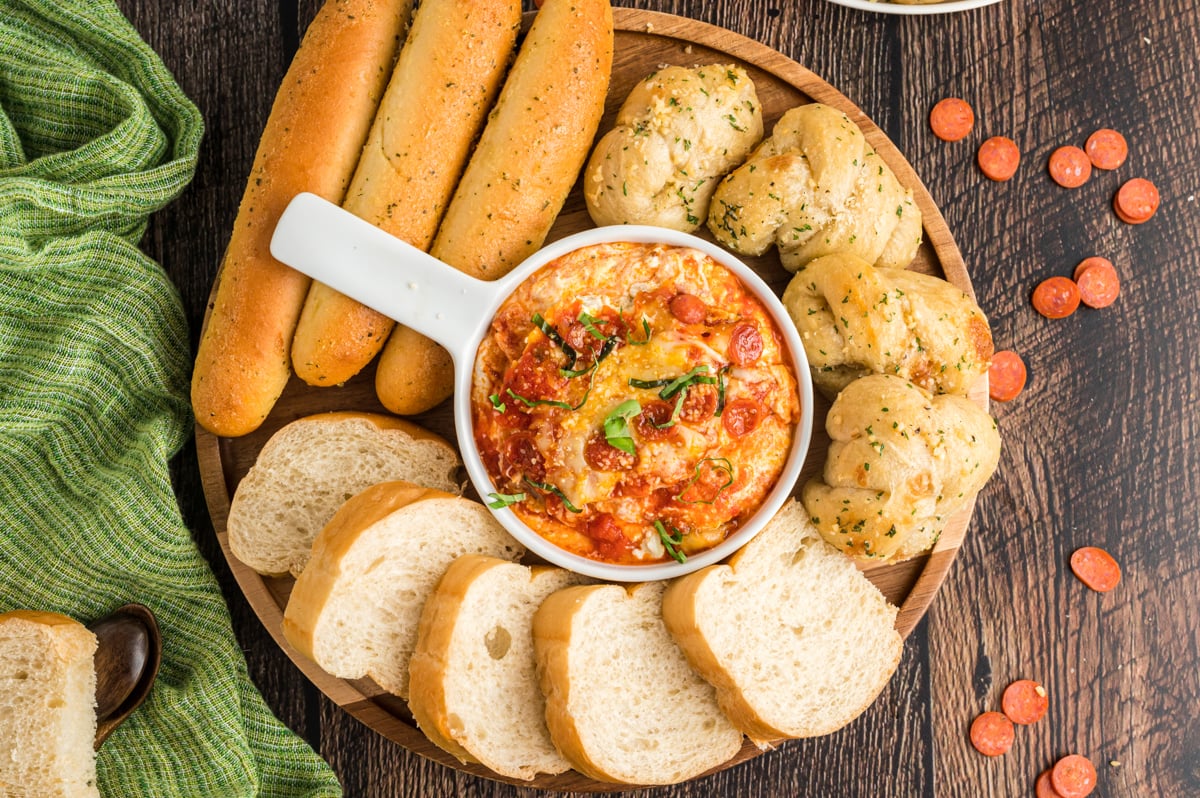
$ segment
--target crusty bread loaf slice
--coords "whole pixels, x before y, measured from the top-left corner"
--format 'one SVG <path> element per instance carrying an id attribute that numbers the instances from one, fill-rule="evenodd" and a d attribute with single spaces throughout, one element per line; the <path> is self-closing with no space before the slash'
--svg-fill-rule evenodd
<path id="1" fill-rule="evenodd" d="M 894 628 L 896 610 L 846 556 L 825 542 L 810 522 L 801 503 L 792 501 L 728 564 L 711 566 L 673 582 L 664 597 L 663 612 L 665 624 L 694 667 L 716 687 L 720 705 L 736 726 L 763 748 L 772 740 L 828 734 L 848 723 L 866 709 L 889 680 L 900 660 L 903 642 Z"/>
<path id="2" fill-rule="evenodd" d="M 409 706 L 418 725 L 432 742 L 465 762 L 480 762 L 500 775 L 530 780 L 540 773 L 557 774 L 571 767 L 555 748 L 545 722 L 545 702 L 537 682 L 531 625 L 534 613 L 549 594 L 581 581 L 580 577 L 564 569 L 526 566 L 480 555 L 463 555 L 451 565 L 424 606 L 410 670 Z"/>
<path id="3" fill-rule="evenodd" d="M 386 691 L 407 699 L 410 665 L 423 604 L 451 563 L 463 554 L 476 553 L 517 561 L 525 552 L 483 505 L 460 497 L 400 481 L 374 485 L 345 503 L 316 538 L 310 563 L 296 582 L 286 607 L 282 629 L 289 643 L 335 677 L 352 679 L 370 677 Z"/>
<path id="4" fill-rule="evenodd" d="M 719 710 L 713 689 L 691 669 L 661 620 L 661 600 L 665 583 L 655 582 L 630 586 L 604 585 L 570 587 L 549 596 L 534 616 L 534 638 L 541 686 L 547 702 L 546 719 L 553 741 L 576 769 L 598 780 L 638 784 L 669 784 L 689 779 L 732 758 L 741 748 L 742 736 Z"/>
<path id="5" fill-rule="evenodd" d="M 17 610 L 0 614 L 0 796 L 7 798 L 37 798 L 98 796 L 93 744 L 96 730 L 95 699 L 96 680 L 93 659 L 98 644 L 95 635 L 79 622 L 58 613 Z"/>
<path id="6" fill-rule="evenodd" d="M 237 487 L 230 508 L 227 526 L 230 548 L 238 559 L 265 575 L 299 575 L 307 564 L 315 536 L 344 502 L 367 487 L 385 481 L 402 480 L 452 493 L 460 493 L 458 455 L 446 440 L 407 421 L 376 413 L 339 412 L 318 414 L 293 421 L 276 432 L 262 448 L 255 463 Z"/>

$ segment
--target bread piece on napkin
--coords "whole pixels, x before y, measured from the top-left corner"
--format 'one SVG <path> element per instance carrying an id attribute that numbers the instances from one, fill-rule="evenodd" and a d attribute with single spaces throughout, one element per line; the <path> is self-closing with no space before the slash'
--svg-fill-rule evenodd
<path id="1" fill-rule="evenodd" d="M 831 441 L 822 474 L 806 483 L 800 496 L 819 533 L 830 543 L 855 557 L 874 560 L 905 559 L 932 548 L 950 516 L 969 505 L 997 467 L 1002 443 L 994 420 L 988 413 L 963 396 L 932 395 L 900 377 L 874 374 L 851 382 L 835 399 L 826 417 L 826 428 Z"/>
<path id="2" fill-rule="evenodd" d="M 451 565 L 424 606 L 410 670 L 409 706 L 418 725 L 432 742 L 465 762 L 478 762 L 509 778 L 532 779 L 539 773 L 557 774 L 571 768 L 552 743 L 544 718 L 545 702 L 537 683 L 531 625 L 534 613 L 549 594 L 581 581 L 581 577 L 559 568 L 530 567 L 486 556 L 464 554 Z"/>
<path id="3" fill-rule="evenodd" d="M 286 608 L 282 628 L 290 644 L 335 677 L 351 679 L 369 677 L 387 691 L 406 699 L 408 695 L 409 661 L 415 646 L 420 616 L 425 601 L 452 562 L 466 553 L 477 553 L 517 561 L 525 553 L 483 505 L 460 497 L 398 481 L 374 485 L 346 502 L 315 539 L 312 558 L 294 586 Z"/>
<path id="4" fill-rule="evenodd" d="M 672 582 L 663 600 L 664 622 L 692 665 L 716 688 L 719 704 L 735 725 L 762 748 L 772 740 L 828 734 L 844 726 L 866 709 L 890 679 L 899 662 L 903 641 L 893 627 L 897 611 L 846 556 L 824 542 L 809 520 L 802 505 L 790 501 L 763 530 L 726 564 L 714 565 Z"/>
<path id="5" fill-rule="evenodd" d="M 276 432 L 262 448 L 255 463 L 237 487 L 230 508 L 227 526 L 230 548 L 238 559 L 264 575 L 299 575 L 306 566 L 317 534 L 346 500 L 371 485 L 392 480 L 403 480 L 455 494 L 462 492 L 458 482 L 459 458 L 446 440 L 407 421 L 381 414 L 348 412 L 318 414 L 293 421 Z"/>
<path id="6" fill-rule="evenodd" d="M 660 600 L 666 583 L 656 582 L 630 586 L 606 585 L 569 587 L 545 599 L 534 618 L 534 639 L 542 690 L 547 699 L 547 722 L 554 743 L 575 768 L 597 780 L 636 784 L 670 784 L 690 779 L 732 758 L 741 749 L 742 737 L 720 710 L 712 687 L 693 671 L 663 625 Z"/>
<path id="7" fill-rule="evenodd" d="M 94 742 L 96 729 L 95 700 L 96 681 L 93 659 L 97 646 L 96 636 L 79 622 L 58 613 L 17 610 L 0 614 L 0 796 L 49 798 L 97 796 Z"/>
<path id="8" fill-rule="evenodd" d="M 937 277 L 903 269 L 878 268 L 847 252 L 814 258 L 794 275 L 783 295 L 783 301 L 798 330 L 810 364 L 814 384 L 830 399 L 855 379 L 874 373 L 895 374 L 933 393 L 967 394 L 977 379 L 987 371 L 995 348 L 986 316 L 972 298 L 957 287 Z"/>

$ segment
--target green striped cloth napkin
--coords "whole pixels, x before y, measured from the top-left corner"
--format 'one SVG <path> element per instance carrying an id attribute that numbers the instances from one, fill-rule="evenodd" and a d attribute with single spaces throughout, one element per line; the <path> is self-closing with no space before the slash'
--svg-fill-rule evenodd
<path id="1" fill-rule="evenodd" d="M 218 585 L 181 518 L 169 481 L 168 462 L 190 435 L 188 335 L 179 297 L 164 272 L 137 249 L 149 215 L 176 197 L 193 176 L 202 129 L 201 115 L 110 0 L 0 0 L 0 611 L 21 607 L 59 611 L 87 623 L 132 600 L 152 607 L 164 631 L 164 661 L 151 698 L 105 744 L 98 756 L 98 782 L 104 796 L 336 796 L 341 792 L 335 776 L 307 745 L 274 718 L 249 680 Z"/>

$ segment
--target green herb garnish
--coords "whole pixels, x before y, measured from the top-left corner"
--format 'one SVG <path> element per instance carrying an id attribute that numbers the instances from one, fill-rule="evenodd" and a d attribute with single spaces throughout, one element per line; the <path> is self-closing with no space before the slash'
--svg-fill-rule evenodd
<path id="1" fill-rule="evenodd" d="M 668 383 L 660 393 L 660 398 L 668 399 L 693 384 L 703 383 L 708 384 L 715 384 L 717 381 L 715 377 L 700 376 L 709 372 L 709 365 L 703 364 L 695 367 L 686 374 Z"/>
<path id="2" fill-rule="evenodd" d="M 603 424 L 604 431 L 607 441 L 611 446 L 629 454 L 635 454 L 635 448 L 628 423 L 630 419 L 641 413 L 642 408 L 636 400 L 627 400 L 616 407 L 606 418 Z"/>
<path id="3" fill-rule="evenodd" d="M 633 340 L 627 333 L 625 339 L 627 344 L 637 346 L 645 345 L 649 342 L 651 335 L 651 329 L 648 321 L 644 316 L 642 319 L 642 326 L 644 331 L 645 337 L 642 341 Z"/>
<path id="4" fill-rule="evenodd" d="M 685 554 L 677 548 L 682 544 L 683 533 L 672 525 L 671 529 L 674 535 L 668 533 L 662 521 L 656 520 L 654 526 L 664 547 L 669 555 L 678 562 L 682 563 L 686 562 L 687 558 Z"/>
<path id="5" fill-rule="evenodd" d="M 532 317 L 532 323 L 536 326 L 554 343 L 561 349 L 568 359 L 566 369 L 573 369 L 575 365 L 578 355 L 574 348 L 563 339 L 556 329 L 543 318 L 540 313 L 535 313 Z"/>
<path id="6" fill-rule="evenodd" d="M 721 416 L 725 405 L 726 397 L 726 384 L 723 376 L 729 371 L 730 366 L 726 365 L 719 370 L 717 379 L 718 389 L 718 396 L 716 409 L 714 415 L 716 418 Z"/>
<path id="7" fill-rule="evenodd" d="M 557 486 L 549 483 L 539 482 L 531 479 L 527 476 L 522 477 L 526 483 L 539 490 L 556 495 L 561 500 L 568 511 L 574 513 L 581 513 L 582 510 L 574 506 Z"/>
<path id="8" fill-rule="evenodd" d="M 494 493 L 488 493 L 488 498 L 493 499 L 487 506 L 493 509 L 500 509 L 524 501 L 526 497 L 526 493 L 508 494 Z"/>
<path id="9" fill-rule="evenodd" d="M 732 462 L 725 458 L 704 458 L 696 463 L 693 477 L 674 499 L 682 503 L 691 504 L 713 504 L 718 496 L 726 489 L 733 484 L 734 479 Z M 717 488 L 716 492 L 711 499 L 703 500 L 687 500 L 682 497 L 699 479 L 701 475 L 701 466 L 706 462 L 713 463 L 712 469 L 718 471 L 724 471 L 727 478 L 725 482 Z"/>
<path id="10" fill-rule="evenodd" d="M 583 326 L 586 331 L 596 339 L 607 342 L 610 338 L 604 335 L 596 326 L 601 321 L 585 312 L 580 312 L 577 319 Z"/>
<path id="11" fill-rule="evenodd" d="M 500 400 L 499 394 L 493 393 L 488 397 L 494 409 L 501 413 L 506 412 L 506 404 Z"/>

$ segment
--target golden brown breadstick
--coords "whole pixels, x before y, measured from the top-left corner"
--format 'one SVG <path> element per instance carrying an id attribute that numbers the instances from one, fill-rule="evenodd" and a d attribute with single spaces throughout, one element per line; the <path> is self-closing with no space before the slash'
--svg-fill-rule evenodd
<path id="1" fill-rule="evenodd" d="M 477 147 L 441 223 L 430 253 L 471 276 L 489 280 L 499 278 L 541 247 L 584 163 L 602 115 L 611 71 L 613 48 L 612 10 L 608 0 L 547 0 L 532 24 Z M 437 381 L 419 375 L 438 357 L 438 344 L 412 333 L 390 341 L 381 358 L 376 377 L 376 392 L 382 403 L 397 414 L 424 412 L 449 396 L 452 388 L 448 366 Z"/>
<path id="2" fill-rule="evenodd" d="M 263 133 L 222 264 L 210 313 L 199 345 L 192 382 L 191 397 L 196 420 L 215 435 L 240 436 L 255 430 L 268 415 L 290 377 L 289 346 L 311 279 L 270 257 L 269 244 L 278 218 L 289 201 L 299 192 L 308 191 L 340 203 L 354 170 L 411 11 L 412 0 L 343 0 L 325 3 L 312 22 L 278 92 Z"/>
<path id="3" fill-rule="evenodd" d="M 420 249 L 427 249 L 498 90 L 514 47 L 521 20 L 521 0 L 425 0 L 418 8 L 344 202 L 344 208 Z M 338 385 L 352 377 L 376 355 L 395 322 L 320 283 L 312 284 L 293 340 L 292 356 L 295 373 L 312 386 Z"/>

